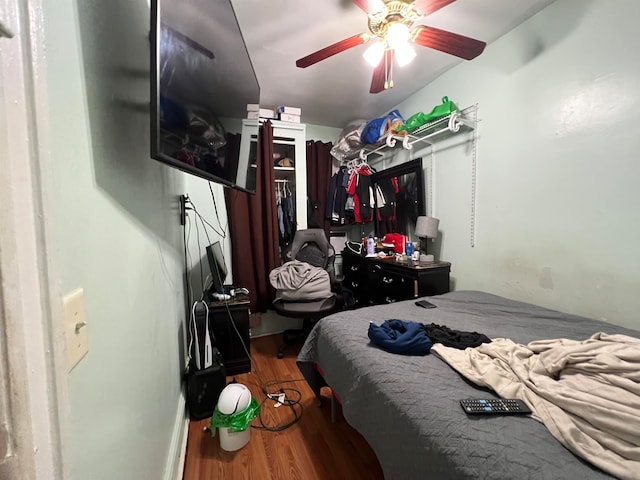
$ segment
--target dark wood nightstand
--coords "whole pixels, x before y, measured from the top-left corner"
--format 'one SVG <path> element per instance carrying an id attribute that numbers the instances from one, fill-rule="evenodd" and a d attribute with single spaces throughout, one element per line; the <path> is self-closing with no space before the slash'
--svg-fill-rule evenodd
<path id="1" fill-rule="evenodd" d="M 394 259 L 383 259 L 356 255 L 346 249 L 342 252 L 343 264 L 343 286 L 354 293 L 355 307 L 386 303 L 425 296 L 437 295 L 449 292 L 449 279 L 451 263 L 447 262 L 426 262 L 422 263 L 409 260 L 405 262 L 398 262 Z"/>
<path id="2" fill-rule="evenodd" d="M 227 376 L 251 372 L 251 361 L 245 350 L 250 351 L 249 318 L 249 300 L 247 295 L 241 295 L 226 301 L 213 301 L 209 303 L 209 312 L 210 326 L 215 336 L 215 342 L 223 358 Z"/>

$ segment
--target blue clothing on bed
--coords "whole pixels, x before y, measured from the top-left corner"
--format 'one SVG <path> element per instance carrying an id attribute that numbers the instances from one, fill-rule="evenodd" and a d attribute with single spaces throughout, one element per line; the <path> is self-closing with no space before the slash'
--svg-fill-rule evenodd
<path id="1" fill-rule="evenodd" d="M 379 327 L 373 323 L 369 323 L 368 335 L 370 339 L 375 345 L 391 353 L 407 355 L 424 355 L 428 354 L 433 343 L 431 339 L 427 336 L 423 325 L 419 323 L 395 319 L 385 320 Z"/>

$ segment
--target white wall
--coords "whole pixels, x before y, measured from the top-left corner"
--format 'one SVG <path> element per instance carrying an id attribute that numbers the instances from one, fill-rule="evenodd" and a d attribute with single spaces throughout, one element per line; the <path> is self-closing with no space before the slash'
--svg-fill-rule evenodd
<path id="1" fill-rule="evenodd" d="M 319 125 L 307 124 L 306 127 L 306 136 L 307 140 L 321 141 L 326 142 L 331 142 L 335 144 L 338 139 L 342 129 L 332 127 L 320 126 Z"/>
<path id="2" fill-rule="evenodd" d="M 640 329 L 638 290 L 640 283 L 640 223 L 638 219 L 640 164 L 637 157 L 640 145 L 640 37 L 637 32 L 640 4 L 633 0 L 613 1 L 559 0 L 493 44 L 479 58 L 456 67 L 397 107 L 406 117 L 418 111 L 429 112 L 444 94 L 463 107 L 479 102 L 478 174 L 476 247 L 470 247 L 471 155 L 467 144 L 449 148 L 438 145 L 435 162 L 434 215 L 441 219 L 440 258 L 451 262 L 455 289 L 477 289 Z"/>
<path id="3" fill-rule="evenodd" d="M 184 309 L 182 237 L 178 213 L 178 195 L 184 191 L 183 174 L 149 158 L 149 7 L 145 0 L 85 1 L 45 0 L 45 35 L 47 47 L 54 196 L 56 246 L 61 289 L 65 294 L 81 286 L 84 290 L 90 352 L 68 375 L 69 398 L 65 461 L 70 480 L 163 479 L 176 454 L 184 410 L 180 395 L 184 334 Z"/>

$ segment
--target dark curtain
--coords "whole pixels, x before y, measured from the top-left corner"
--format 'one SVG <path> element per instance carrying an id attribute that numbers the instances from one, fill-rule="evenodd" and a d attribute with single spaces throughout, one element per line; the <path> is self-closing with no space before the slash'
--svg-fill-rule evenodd
<path id="1" fill-rule="evenodd" d="M 224 189 L 232 248 L 232 268 L 234 285 L 247 288 L 249 292 L 250 306 L 252 312 L 265 312 L 270 307 L 275 295 L 268 278 L 270 271 L 280 265 L 278 245 L 278 226 L 275 198 L 275 176 L 273 166 L 273 125 L 268 121 L 260 127 L 259 140 L 259 149 L 256 173 L 256 194 L 251 194 L 230 188 Z"/>
<path id="2" fill-rule="evenodd" d="M 228 133 L 225 135 L 226 143 L 225 147 L 226 151 L 225 153 L 227 159 L 235 159 L 239 158 L 239 155 L 241 143 L 241 135 L 239 134 Z M 225 173 L 224 178 L 235 182 L 238 172 L 239 163 L 228 161 L 224 167 Z"/>
<path id="3" fill-rule="evenodd" d="M 330 151 L 332 147 L 332 143 L 325 143 L 318 141 L 306 141 L 306 148 L 307 175 L 308 215 L 307 222 L 309 228 L 323 228 L 329 238 L 330 226 L 330 221 L 326 219 L 324 213 L 326 209 L 328 188 L 332 173 L 332 158 Z"/>

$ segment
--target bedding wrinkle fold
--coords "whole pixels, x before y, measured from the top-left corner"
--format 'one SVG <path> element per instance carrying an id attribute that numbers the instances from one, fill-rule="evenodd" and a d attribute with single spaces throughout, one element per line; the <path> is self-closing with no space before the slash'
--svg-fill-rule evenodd
<path id="1" fill-rule="evenodd" d="M 623 479 L 640 479 L 640 339 L 620 334 L 611 335 L 599 331 L 586 340 L 553 339 L 533 341 L 526 345 L 518 344 L 507 338 L 495 338 L 492 343 L 464 350 L 458 350 L 435 343 L 431 351 L 468 379 L 479 385 L 489 387 L 505 398 L 521 398 L 531 407 L 534 417 L 545 425 L 553 436 L 571 451 L 607 472 Z"/>

